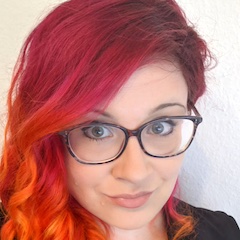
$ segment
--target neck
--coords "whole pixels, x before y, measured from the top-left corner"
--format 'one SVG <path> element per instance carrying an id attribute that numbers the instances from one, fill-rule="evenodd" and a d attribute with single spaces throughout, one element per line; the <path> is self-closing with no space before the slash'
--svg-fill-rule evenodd
<path id="1" fill-rule="evenodd" d="M 147 240 L 145 239 L 152 240 L 168 240 L 166 228 L 165 220 L 162 213 L 159 213 L 151 222 L 139 228 L 135 229 L 120 229 L 115 227 L 113 228 L 111 240 Z"/>

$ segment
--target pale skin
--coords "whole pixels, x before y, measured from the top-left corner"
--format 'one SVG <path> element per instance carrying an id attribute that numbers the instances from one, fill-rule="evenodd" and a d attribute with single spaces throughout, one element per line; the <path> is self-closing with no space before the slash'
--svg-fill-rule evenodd
<path id="1" fill-rule="evenodd" d="M 86 165 L 78 163 L 69 153 L 66 157 L 66 165 L 68 176 L 68 184 L 71 193 L 80 204 L 90 212 L 111 226 L 112 232 L 111 240 L 136 240 L 167 239 L 163 215 L 161 210 L 172 193 L 183 161 L 183 154 L 173 157 L 165 159 L 159 159 L 148 156 L 141 149 L 136 137 L 130 137 L 127 147 L 121 156 L 114 161 L 109 163 L 98 165 Z M 103 113 L 97 117 L 98 121 L 112 123 L 120 125 L 129 129 L 136 129 L 141 125 L 158 117 L 180 115 L 188 115 L 187 107 L 188 89 L 184 78 L 180 70 L 171 62 L 161 62 L 147 65 L 134 72 L 127 82 L 113 99 Z M 125 200 L 118 197 L 116 202 L 114 198 L 119 195 L 126 194 L 133 196 L 145 192 L 149 193 L 149 196 L 140 207 L 126 207 L 120 202 Z"/>

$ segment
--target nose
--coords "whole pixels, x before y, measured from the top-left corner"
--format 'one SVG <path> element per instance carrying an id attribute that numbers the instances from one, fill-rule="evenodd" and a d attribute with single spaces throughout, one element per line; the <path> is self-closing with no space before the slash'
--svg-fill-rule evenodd
<path id="1" fill-rule="evenodd" d="M 114 160 L 114 165 L 112 169 L 112 174 L 115 178 L 134 183 L 140 183 L 140 182 L 145 180 L 150 176 L 151 172 L 153 169 L 151 165 L 150 157 L 145 154 L 141 148 L 137 139 L 135 136 L 131 136 L 128 141 L 128 143 L 124 151 L 120 157 L 115 161 Z"/>

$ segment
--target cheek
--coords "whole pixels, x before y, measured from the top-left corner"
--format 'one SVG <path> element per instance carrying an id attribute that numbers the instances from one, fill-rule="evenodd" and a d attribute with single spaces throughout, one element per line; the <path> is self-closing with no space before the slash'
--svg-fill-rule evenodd
<path id="1" fill-rule="evenodd" d="M 76 189 L 81 190 L 86 186 L 86 188 L 94 185 L 94 176 L 93 172 L 95 171 L 92 171 L 74 160 L 70 159 L 67 159 L 66 162 L 67 177 L 68 185 L 69 189 L 72 190 Z"/>
<path id="2" fill-rule="evenodd" d="M 70 158 L 66 159 L 67 180 L 67 181 L 69 192 L 77 201 L 80 205 L 85 206 L 87 205 L 87 199 L 89 199 L 89 195 L 90 196 L 94 195 L 92 193 L 96 187 L 96 181 L 93 181 L 96 179 L 96 175 L 95 178 L 90 170 L 91 169 L 87 169 L 86 166 L 82 165 L 75 160 L 73 159 L 68 159 Z"/>
<path id="3" fill-rule="evenodd" d="M 65 163 L 67 174 L 68 187 L 71 194 L 75 196 L 78 195 L 78 196 L 85 195 L 88 193 L 93 191 L 98 188 L 101 183 L 108 175 L 109 170 L 103 165 L 105 164 L 99 165 L 86 165 L 78 163 L 78 162 L 69 155 L 65 157 L 67 158 L 66 159 Z"/>
<path id="4" fill-rule="evenodd" d="M 175 181 L 177 178 L 183 162 L 184 154 L 182 154 L 171 158 L 161 159 L 163 160 L 157 167 L 159 176 L 161 176 L 162 180 L 169 181 L 167 180 L 171 180 Z"/>

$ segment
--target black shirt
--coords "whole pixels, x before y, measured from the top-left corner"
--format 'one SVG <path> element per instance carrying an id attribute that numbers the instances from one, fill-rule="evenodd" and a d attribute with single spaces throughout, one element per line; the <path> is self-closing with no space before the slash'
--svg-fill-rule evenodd
<path id="1" fill-rule="evenodd" d="M 194 218 L 197 222 L 195 232 L 196 238 L 193 239 L 198 240 L 240 240 L 240 230 L 235 220 L 230 216 L 222 212 L 218 211 L 212 211 L 201 208 L 197 208 L 189 205 L 187 204 L 188 207 L 192 213 Z M 3 224 L 4 220 L 4 216 L 3 212 L 0 211 L 0 228 Z M 186 240 L 192 240 L 194 236 L 190 236 L 183 239 Z M 181 213 L 181 208 L 179 210 Z"/>
<path id="2" fill-rule="evenodd" d="M 196 240 L 240 240 L 240 230 L 235 220 L 230 216 L 229 216 L 225 213 L 218 211 L 212 211 L 201 208 L 199 208 L 191 207 L 193 211 L 193 215 L 194 217 L 197 221 L 196 229 L 196 233 L 197 235 Z M 192 238 L 188 238 L 189 240 Z"/>

